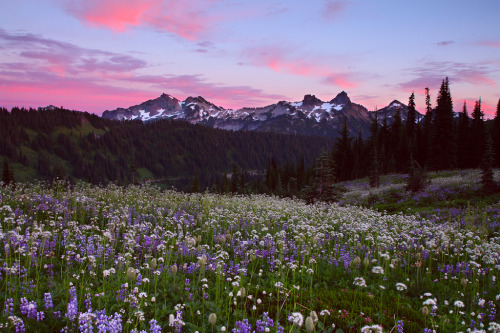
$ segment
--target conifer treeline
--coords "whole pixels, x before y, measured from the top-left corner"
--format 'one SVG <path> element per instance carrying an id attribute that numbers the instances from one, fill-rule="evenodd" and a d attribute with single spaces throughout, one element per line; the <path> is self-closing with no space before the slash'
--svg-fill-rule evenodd
<path id="1" fill-rule="evenodd" d="M 435 109 L 431 104 L 430 90 L 426 87 L 426 113 L 422 120 L 417 118 L 414 92 L 409 98 L 407 120 L 403 122 L 398 109 L 389 125 L 387 119 L 379 119 L 376 112 L 370 128 L 370 137 L 365 140 L 359 135 L 354 137 L 349 131 L 345 123 L 331 151 L 323 151 L 312 167 L 305 171 L 301 171 L 296 167 L 290 171 L 290 165 L 279 167 L 271 163 L 267 173 L 274 176 L 264 181 L 268 192 L 289 195 L 300 195 L 306 199 L 318 198 L 324 200 L 334 200 L 340 189 L 335 183 L 369 176 L 370 186 L 378 187 L 380 174 L 399 173 L 420 173 L 424 170 L 445 170 L 471 168 L 483 168 L 483 177 L 488 178 L 493 167 L 500 168 L 500 99 L 498 103 L 495 118 L 486 125 L 480 99 L 476 103 L 470 118 L 465 103 L 461 112 L 455 118 L 448 77 L 442 83 L 437 96 Z M 298 182 L 301 174 L 306 174 L 305 182 Z"/>
<path id="2" fill-rule="evenodd" d="M 9 172 L 14 174 L 17 180 L 27 180 L 35 178 L 52 179 L 56 177 L 72 181 L 82 179 L 97 184 L 113 181 L 121 184 L 151 180 L 184 190 L 191 190 L 193 175 L 197 176 L 197 188 L 201 190 L 212 187 L 216 179 L 222 179 L 224 174 L 231 174 L 233 163 L 249 174 L 247 182 L 262 174 L 270 156 L 279 164 L 285 164 L 287 160 L 298 160 L 303 158 L 308 167 L 323 148 L 333 144 L 333 140 L 321 137 L 309 137 L 271 133 L 221 130 L 179 121 L 162 120 L 145 124 L 140 121 L 117 121 L 104 119 L 91 114 L 60 109 L 25 109 L 13 108 L 10 112 L 0 108 L 0 155 L 5 157 Z"/>

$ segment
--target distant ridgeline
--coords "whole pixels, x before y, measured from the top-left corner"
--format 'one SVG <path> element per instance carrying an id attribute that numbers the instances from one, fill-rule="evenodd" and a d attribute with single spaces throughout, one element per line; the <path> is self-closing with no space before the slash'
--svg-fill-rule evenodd
<path id="1" fill-rule="evenodd" d="M 141 120 L 121 121 L 105 119 L 92 114 L 51 107 L 37 109 L 0 109 L 0 155 L 10 166 L 17 181 L 60 178 L 72 181 L 79 179 L 86 180 L 96 184 L 114 181 L 121 184 L 151 180 L 181 189 L 191 188 L 194 176 L 200 191 L 219 183 L 222 187 L 224 175 L 238 172 L 244 182 L 249 182 L 258 176 L 262 179 L 268 165 L 287 165 L 290 169 L 296 169 L 301 164 L 309 167 L 323 148 L 332 148 L 333 140 L 328 138 L 247 131 L 230 131 L 210 128 L 181 121 L 161 120 L 145 124 Z"/>

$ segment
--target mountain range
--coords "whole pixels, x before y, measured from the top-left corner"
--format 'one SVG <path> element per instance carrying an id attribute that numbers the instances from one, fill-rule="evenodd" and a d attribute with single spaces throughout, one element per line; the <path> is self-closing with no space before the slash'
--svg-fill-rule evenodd
<path id="1" fill-rule="evenodd" d="M 118 108 L 111 111 L 107 110 L 103 112 L 102 117 L 107 119 L 124 120 L 140 120 L 147 122 L 162 119 L 182 120 L 215 128 L 230 130 L 262 131 L 279 133 L 323 136 L 333 138 L 337 137 L 342 127 L 345 118 L 352 137 L 360 134 L 364 137 L 369 136 L 369 127 L 376 111 L 369 111 L 366 107 L 352 102 L 345 91 L 343 91 L 330 101 L 323 101 L 312 95 L 305 95 L 302 101 L 296 102 L 279 101 L 278 103 L 258 108 L 225 109 L 210 102 L 200 96 L 196 97 L 189 97 L 182 101 L 168 94 L 163 94 L 159 97 L 128 108 Z M 395 99 L 387 106 L 377 111 L 379 122 L 386 120 L 390 125 L 397 110 L 400 110 L 402 121 L 407 118 L 408 106 Z"/>

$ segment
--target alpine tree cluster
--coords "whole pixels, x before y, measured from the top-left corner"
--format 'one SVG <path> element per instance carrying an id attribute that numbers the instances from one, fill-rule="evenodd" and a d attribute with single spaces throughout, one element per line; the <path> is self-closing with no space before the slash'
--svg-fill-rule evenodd
<path id="1" fill-rule="evenodd" d="M 409 97 L 407 118 L 404 122 L 398 109 L 395 113 L 392 122 L 388 125 L 388 119 L 379 119 L 377 111 L 372 119 L 370 130 L 370 137 L 364 140 L 359 136 L 353 136 L 344 124 L 331 151 L 322 153 L 307 173 L 307 181 L 295 194 L 309 201 L 316 200 L 333 201 L 342 190 L 336 183 L 368 176 L 370 185 L 377 188 L 380 184 L 380 175 L 392 173 L 408 173 L 407 190 L 420 191 L 430 183 L 425 174 L 427 170 L 446 170 L 470 168 L 481 168 L 483 189 L 490 192 L 498 188 L 493 179 L 493 168 L 500 168 L 500 100 L 499 100 L 495 117 L 488 125 L 485 121 L 480 99 L 476 103 L 471 117 L 469 117 L 465 102 L 461 113 L 455 118 L 448 77 L 442 82 L 436 101 L 436 107 L 432 108 L 429 89 L 426 87 L 426 115 L 420 119 L 416 110 L 414 93 Z M 278 179 L 283 184 L 285 173 L 280 173 Z"/>

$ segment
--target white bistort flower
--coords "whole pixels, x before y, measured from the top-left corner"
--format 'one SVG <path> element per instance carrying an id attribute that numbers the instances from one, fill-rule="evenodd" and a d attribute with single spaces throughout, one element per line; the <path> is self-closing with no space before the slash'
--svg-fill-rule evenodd
<path id="1" fill-rule="evenodd" d="M 405 284 L 401 283 L 396 283 L 396 289 L 399 291 L 403 291 L 407 289 L 407 286 Z"/>
<path id="2" fill-rule="evenodd" d="M 299 312 L 293 312 L 288 318 L 289 321 L 293 322 L 294 325 L 300 327 L 303 325 L 304 320 L 304 316 Z"/>

